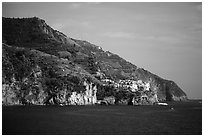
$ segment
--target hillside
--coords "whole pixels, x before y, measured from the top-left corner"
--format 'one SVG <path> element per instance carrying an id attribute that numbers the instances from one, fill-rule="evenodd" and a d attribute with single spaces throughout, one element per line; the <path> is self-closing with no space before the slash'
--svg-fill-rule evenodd
<path id="1" fill-rule="evenodd" d="M 95 45 L 88 42 L 71 38 L 58 31 L 53 29 L 45 23 L 45 21 L 36 17 L 32 18 L 3 18 L 2 19 L 3 42 L 2 47 L 2 60 L 3 98 L 3 104 L 85 104 L 92 104 L 97 103 L 96 98 L 99 100 L 106 100 L 109 104 L 112 99 L 116 103 L 127 102 L 125 103 L 133 102 L 133 104 L 142 104 L 140 98 L 144 97 L 146 104 L 151 104 L 160 101 L 175 101 L 186 100 L 187 98 L 186 94 L 182 91 L 175 82 L 163 79 L 156 75 L 142 68 L 140 68 L 128 62 L 119 56 L 108 51 L 104 51 L 101 47 Z"/>

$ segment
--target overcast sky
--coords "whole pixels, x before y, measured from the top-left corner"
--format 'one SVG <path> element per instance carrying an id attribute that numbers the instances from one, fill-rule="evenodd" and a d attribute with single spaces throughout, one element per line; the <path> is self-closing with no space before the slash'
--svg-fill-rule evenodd
<path id="1" fill-rule="evenodd" d="M 138 66 L 148 70 L 153 73 L 163 78 L 175 81 L 187 94 L 189 98 L 197 98 L 201 99 L 202 95 L 202 15 L 202 3 L 2 3 L 2 13 L 4 17 L 31 17 L 36 16 L 43 19 L 52 27 L 64 33 L 69 37 L 86 40 L 116 54 Z"/>

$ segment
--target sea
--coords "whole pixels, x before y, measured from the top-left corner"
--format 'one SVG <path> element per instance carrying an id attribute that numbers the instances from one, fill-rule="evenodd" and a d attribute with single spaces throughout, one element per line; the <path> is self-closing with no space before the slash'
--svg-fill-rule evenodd
<path id="1" fill-rule="evenodd" d="M 167 102 L 168 106 L 152 105 L 139 106 L 113 105 L 105 106 L 101 105 L 79 106 L 57 106 L 53 105 L 49 106 L 2 106 L 2 134 L 5 135 L 202 135 L 202 100 L 190 100 L 185 102 Z"/>

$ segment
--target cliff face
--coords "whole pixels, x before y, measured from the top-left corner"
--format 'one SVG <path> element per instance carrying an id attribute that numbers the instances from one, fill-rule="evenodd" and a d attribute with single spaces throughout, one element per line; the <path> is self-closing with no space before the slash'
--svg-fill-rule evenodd
<path id="1" fill-rule="evenodd" d="M 37 50 L 9 46 L 3 43 L 2 48 L 3 53 L 2 56 L 2 90 L 3 104 L 7 105 L 24 104 L 34 104 L 38 105 L 49 104 L 75 104 L 69 101 L 75 99 L 72 95 L 73 93 L 82 95 L 87 94 L 86 98 L 92 98 L 92 96 L 96 98 L 96 85 L 102 84 L 95 78 L 79 66 L 65 59 L 61 59 L 55 56 L 41 52 Z M 84 104 L 92 103 L 93 104 L 96 102 L 92 101 L 88 101 L 88 103 L 85 102 Z"/>
<path id="2" fill-rule="evenodd" d="M 68 37 L 62 33 L 53 29 L 42 20 L 35 17 L 33 18 L 25 18 L 21 19 L 9 18 L 2 18 L 2 28 L 3 34 L 2 57 L 3 61 L 2 65 L 3 93 L 3 104 L 93 104 L 97 103 L 97 98 L 101 100 L 108 97 L 115 97 L 115 103 L 123 102 L 140 104 L 145 102 L 151 104 L 160 101 L 171 101 L 186 100 L 187 96 L 173 81 L 165 80 L 148 71 L 138 67 L 123 59 L 117 55 L 107 51 L 103 51 L 101 47 L 97 46 L 86 41 L 78 40 Z M 91 86 L 88 90 L 86 83 L 87 83 Z M 148 91 L 144 85 L 149 85 Z"/>

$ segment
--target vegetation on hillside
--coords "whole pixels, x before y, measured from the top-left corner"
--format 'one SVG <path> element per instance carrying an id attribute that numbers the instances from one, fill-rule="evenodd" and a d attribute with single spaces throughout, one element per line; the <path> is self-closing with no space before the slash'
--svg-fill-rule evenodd
<path id="1" fill-rule="evenodd" d="M 66 93 L 70 93 L 74 91 L 80 92 L 84 91 L 83 81 L 88 80 L 96 84 L 98 89 L 97 96 L 100 99 L 109 96 L 115 96 L 117 101 L 118 100 L 130 98 L 134 95 L 127 90 L 121 89 L 116 89 L 109 85 L 103 85 L 101 80 L 108 79 L 115 81 L 130 79 L 133 80 L 141 80 L 145 82 L 151 81 L 151 83 L 158 91 L 158 97 L 162 100 L 173 100 L 177 97 L 186 97 L 186 94 L 172 81 L 165 80 L 146 70 L 138 67 L 134 65 L 115 54 L 108 51 L 104 51 L 101 47 L 97 46 L 86 41 L 78 40 L 69 37 L 58 31 L 53 29 L 45 23 L 45 21 L 36 17 L 32 18 L 6 18 L 2 17 L 2 37 L 3 41 L 2 50 L 3 53 L 2 58 L 2 74 L 3 84 L 6 84 L 5 89 L 9 87 L 14 91 L 15 86 L 20 92 L 18 96 L 22 98 L 30 98 L 31 91 L 35 97 L 43 92 L 43 94 L 49 94 L 48 101 L 52 98 L 55 99 L 59 92 L 66 90 Z"/>

